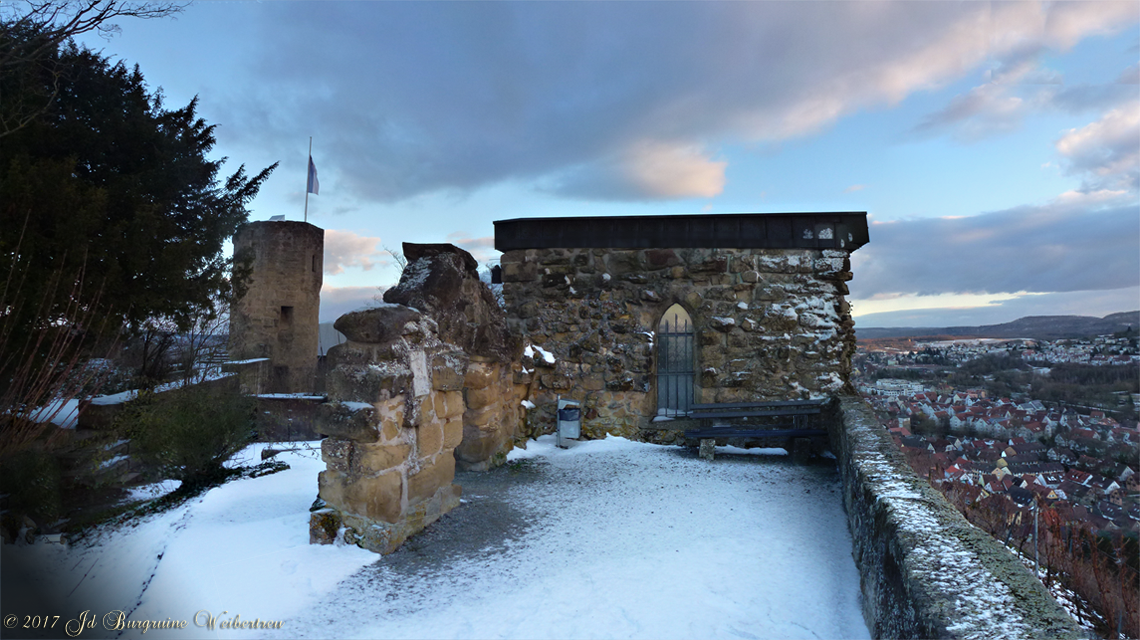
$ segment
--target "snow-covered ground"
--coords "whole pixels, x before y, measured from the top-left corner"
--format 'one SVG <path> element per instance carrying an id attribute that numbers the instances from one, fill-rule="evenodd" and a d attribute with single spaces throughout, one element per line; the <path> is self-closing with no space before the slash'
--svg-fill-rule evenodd
<path id="1" fill-rule="evenodd" d="M 105 529 L 84 544 L 3 546 L 3 615 L 61 615 L 54 633 L 85 610 L 100 620 L 80 637 L 116 637 L 101 627 L 104 613 L 122 609 L 134 621 L 187 621 L 186 629 L 150 629 L 143 637 L 642 638 L 868 638 L 860 612 L 859 582 L 842 507 L 838 475 L 830 465 L 797 466 L 785 457 L 719 454 L 711 465 L 682 449 L 609 438 L 557 450 L 550 435 L 512 454 L 507 466 L 485 474 L 461 474 L 457 482 L 468 482 L 464 505 L 390 556 L 381 557 L 354 547 L 308 545 L 308 515 L 322 463 L 309 453 L 278 454 L 293 468 L 277 474 L 231 482 L 166 513 L 151 516 L 136 525 Z M 218 623 L 234 619 L 282 622 L 279 629 L 222 629 Z M 255 445 L 241 454 L 256 462 L 263 445 Z M 142 629 L 128 629 L 122 637 L 142 636 Z M 199 627 L 213 616 L 215 628 Z"/>
<path id="2" fill-rule="evenodd" d="M 77 422 L 79 399 L 72 399 L 64 401 L 56 400 L 50 402 L 46 405 L 31 412 L 30 418 L 36 422 L 43 422 L 49 420 L 54 424 L 66 429 L 74 429 Z"/>

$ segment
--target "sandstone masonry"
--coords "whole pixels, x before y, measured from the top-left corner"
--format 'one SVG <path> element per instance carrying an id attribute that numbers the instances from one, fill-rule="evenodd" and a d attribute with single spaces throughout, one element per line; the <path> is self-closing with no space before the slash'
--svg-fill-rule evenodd
<path id="1" fill-rule="evenodd" d="M 237 292 L 230 319 L 230 357 L 236 360 L 266 358 L 270 360 L 267 374 L 255 393 L 287 393 L 310 392 L 314 390 L 318 349 L 319 299 L 323 276 L 323 230 L 306 222 L 290 221 L 268 221 L 243 224 L 234 236 L 235 258 L 240 267 L 243 263 L 251 271 L 244 291 Z"/>
<path id="2" fill-rule="evenodd" d="M 326 505 L 312 513 L 310 528 L 311 542 L 331 543 L 343 527 L 344 540 L 384 554 L 397 548 L 405 539 L 459 504 L 460 487 L 452 484 L 455 468 L 454 450 L 463 437 L 462 381 L 467 362 L 466 354 L 438 339 L 435 321 L 407 307 L 392 305 L 342 316 L 335 325 L 349 340 L 329 353 L 337 360 L 327 376 L 329 401 L 319 407 L 316 430 L 328 436 L 321 442 L 322 458 L 328 467 L 318 475 L 319 497 Z"/>
<path id="3" fill-rule="evenodd" d="M 310 518 L 310 540 L 327 544 L 343 533 L 344 540 L 381 553 L 394 551 L 404 540 L 458 505 L 461 488 L 452 483 L 457 465 L 480 470 L 505 461 L 523 417 L 522 397 L 526 390 L 513 382 L 521 350 L 519 340 L 508 332 L 500 307 L 475 271 L 476 263 L 469 254 L 451 245 L 403 245 L 409 262 L 398 285 L 386 293 L 383 306 L 342 316 L 334 325 L 348 340 L 328 351 L 327 402 L 319 407 L 315 429 L 328 437 L 321 443 L 326 469 L 319 476 L 320 502 Z"/>

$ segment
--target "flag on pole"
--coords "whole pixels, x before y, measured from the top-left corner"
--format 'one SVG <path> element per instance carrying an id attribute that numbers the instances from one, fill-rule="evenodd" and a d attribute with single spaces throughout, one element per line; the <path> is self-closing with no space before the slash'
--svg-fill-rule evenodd
<path id="1" fill-rule="evenodd" d="M 311 157 L 309 157 L 307 187 L 307 193 L 311 193 L 319 195 L 319 183 L 315 166 Z"/>

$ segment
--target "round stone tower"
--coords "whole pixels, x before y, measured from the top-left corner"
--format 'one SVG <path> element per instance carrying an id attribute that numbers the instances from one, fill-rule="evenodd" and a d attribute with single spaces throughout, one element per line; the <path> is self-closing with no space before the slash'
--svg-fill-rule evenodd
<path id="1" fill-rule="evenodd" d="M 315 391 L 319 340 L 319 310 L 323 268 L 323 240 L 324 230 L 306 222 L 292 221 L 268 221 L 243 224 L 233 238 L 236 268 L 246 265 L 250 270 L 244 293 L 235 300 L 230 316 L 230 356 L 232 360 L 269 358 L 268 377 L 260 389 L 266 393 L 299 393 Z"/>

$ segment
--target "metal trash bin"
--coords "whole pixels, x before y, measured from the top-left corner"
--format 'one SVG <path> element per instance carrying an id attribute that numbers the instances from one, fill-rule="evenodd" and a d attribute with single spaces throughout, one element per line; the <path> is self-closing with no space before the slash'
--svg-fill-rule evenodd
<path id="1" fill-rule="evenodd" d="M 581 409 L 577 401 L 559 398 L 557 402 L 557 447 L 566 448 L 563 440 L 572 439 L 578 439 L 580 435 Z"/>

